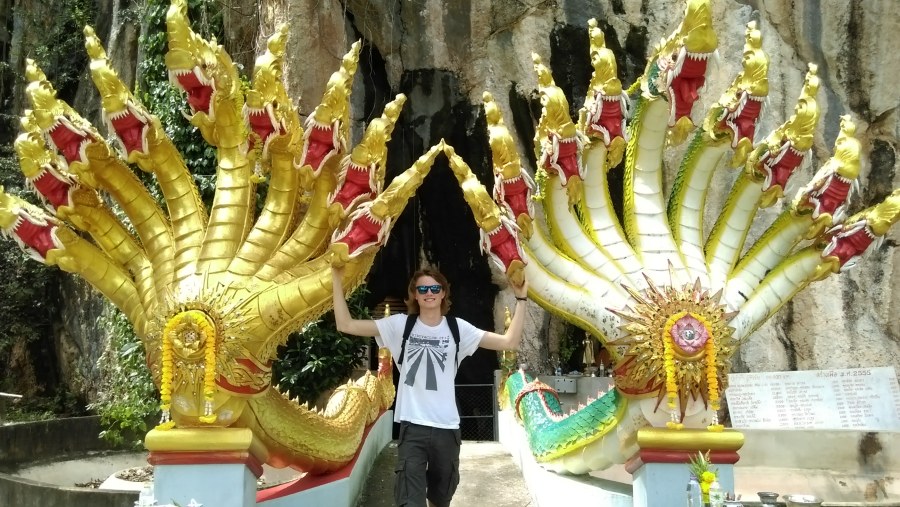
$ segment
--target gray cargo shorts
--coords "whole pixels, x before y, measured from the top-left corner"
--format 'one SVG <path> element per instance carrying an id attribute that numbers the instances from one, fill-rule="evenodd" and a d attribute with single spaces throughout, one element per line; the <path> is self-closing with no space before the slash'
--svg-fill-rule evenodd
<path id="1" fill-rule="evenodd" d="M 415 424 L 404 421 L 400 426 L 397 464 L 395 468 L 395 478 L 394 491 L 396 505 L 400 507 L 426 507 L 426 498 L 439 507 L 448 507 L 459 483 L 459 459 L 461 440 L 460 429 L 445 429 Z"/>

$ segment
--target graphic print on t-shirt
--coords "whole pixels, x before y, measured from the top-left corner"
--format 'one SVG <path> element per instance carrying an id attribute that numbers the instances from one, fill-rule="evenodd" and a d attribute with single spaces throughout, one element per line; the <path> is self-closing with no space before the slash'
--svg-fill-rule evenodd
<path id="1" fill-rule="evenodd" d="M 426 369 L 426 390 L 433 391 L 437 390 L 436 372 L 435 367 L 439 367 L 443 371 L 448 357 L 449 337 L 434 338 L 415 334 L 410 335 L 407 345 L 407 356 L 403 362 L 409 364 L 404 384 L 414 387 L 419 369 L 424 360 Z"/>

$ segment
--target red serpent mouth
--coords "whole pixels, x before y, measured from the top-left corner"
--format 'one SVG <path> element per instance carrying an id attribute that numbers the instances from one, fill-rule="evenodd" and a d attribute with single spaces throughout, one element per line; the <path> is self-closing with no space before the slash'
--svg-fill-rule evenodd
<path id="1" fill-rule="evenodd" d="M 808 194 L 805 199 L 805 204 L 813 208 L 813 219 L 825 214 L 830 215 L 837 218 L 838 211 L 847 204 L 847 200 L 853 187 L 855 181 L 841 176 L 837 174 L 833 174 L 826 179 L 819 188 Z"/>
<path id="2" fill-rule="evenodd" d="M 181 71 L 175 71 L 175 80 L 180 87 L 184 90 L 187 95 L 187 100 L 193 113 L 202 112 L 210 116 L 212 112 L 211 103 L 211 97 L 215 91 L 214 84 L 211 80 L 206 78 L 202 71 L 199 67 L 195 67 L 191 70 Z"/>
<path id="3" fill-rule="evenodd" d="M 482 251 L 487 251 L 494 262 L 506 272 L 514 261 L 518 260 L 524 264 L 524 253 L 519 242 L 516 225 L 508 219 L 501 219 L 501 224 L 492 231 L 488 232 L 482 231 Z"/>
<path id="4" fill-rule="evenodd" d="M 58 116 L 55 123 L 50 128 L 48 134 L 53 145 L 63 156 L 69 164 L 76 162 L 85 160 L 84 148 L 90 143 L 95 141 L 94 137 L 88 132 L 77 127 L 64 116 Z"/>
<path id="5" fill-rule="evenodd" d="M 387 240 L 387 234 L 390 227 L 390 219 L 381 220 L 372 215 L 369 209 L 371 201 L 364 204 L 351 214 L 349 224 L 342 231 L 336 231 L 332 239 L 332 243 L 342 243 L 347 245 L 349 258 L 359 256 L 366 248 L 381 244 Z"/>
<path id="6" fill-rule="evenodd" d="M 724 117 L 719 123 L 719 129 L 728 130 L 732 132 L 732 140 L 731 144 L 733 148 L 737 146 L 741 139 L 747 139 L 752 143 L 754 139 L 759 118 L 762 111 L 762 107 L 765 97 L 757 97 L 742 91 L 738 104 L 734 109 L 726 110 Z"/>
<path id="7" fill-rule="evenodd" d="M 620 96 L 612 96 L 596 93 L 594 97 L 595 98 L 590 115 L 588 133 L 589 135 L 603 139 L 604 144 L 608 146 L 616 137 L 624 137 L 624 121 L 623 98 Z"/>
<path id="8" fill-rule="evenodd" d="M 532 187 L 526 178 L 528 174 L 523 172 L 518 176 L 508 179 L 497 178 L 495 182 L 494 195 L 495 201 L 502 203 L 509 209 L 512 217 L 518 217 L 522 215 L 532 216 L 533 213 L 531 195 L 532 197 Z"/>
<path id="9" fill-rule="evenodd" d="M 51 165 L 47 164 L 42 167 L 40 171 L 30 182 L 55 211 L 61 207 L 69 205 L 71 201 L 71 192 L 74 188 L 73 180 L 61 174 L 54 168 Z"/>
<path id="10" fill-rule="evenodd" d="M 772 188 L 777 186 L 782 189 L 786 188 L 787 183 L 792 174 L 800 165 L 804 159 L 804 155 L 793 147 L 792 143 L 784 141 L 778 151 L 774 154 L 768 150 L 762 157 L 756 167 L 765 174 L 765 181 L 763 185 L 763 191 L 767 191 Z"/>
<path id="11" fill-rule="evenodd" d="M 247 108 L 246 117 L 247 122 L 252 132 L 258 136 L 263 148 L 263 153 L 267 150 L 270 139 L 283 134 L 284 130 L 281 124 L 275 116 L 273 104 L 268 104 L 263 108 Z M 255 148 L 255 137 L 251 137 L 251 148 Z"/>
<path id="12" fill-rule="evenodd" d="M 12 229 L 8 234 L 14 238 L 19 245 L 25 248 L 30 256 L 41 262 L 45 262 L 49 251 L 58 248 L 57 243 L 54 236 L 56 227 L 53 223 L 33 217 L 30 214 L 20 211 L 15 224 Z"/>
<path id="13" fill-rule="evenodd" d="M 306 131 L 304 135 L 304 142 L 299 167 L 309 165 L 315 174 L 318 174 L 325 162 L 337 153 L 339 144 L 338 129 L 336 124 L 330 125 L 321 125 L 310 118 L 306 126 Z"/>
<path id="14" fill-rule="evenodd" d="M 666 74 L 666 89 L 671 104 L 670 109 L 669 126 L 674 126 L 679 119 L 690 116 L 694 103 L 699 99 L 700 91 L 705 84 L 708 62 L 713 53 L 690 53 L 683 50 L 673 64 Z"/>
<path id="15" fill-rule="evenodd" d="M 339 187 L 331 199 L 330 203 L 337 203 L 346 211 L 351 209 L 362 201 L 377 197 L 378 190 L 374 184 L 373 179 L 374 168 L 361 166 L 350 161 L 342 170 Z"/>
<path id="16" fill-rule="evenodd" d="M 571 178 L 575 177 L 584 180 L 584 171 L 579 157 L 580 147 L 577 137 L 565 138 L 561 138 L 555 134 L 551 133 L 548 140 L 550 144 L 550 148 L 546 150 L 542 162 L 544 168 L 549 172 L 557 174 L 560 178 L 563 186 L 565 187 Z"/>
<path id="17" fill-rule="evenodd" d="M 829 231 L 830 240 L 827 246 L 823 249 L 822 257 L 837 257 L 842 271 L 855 266 L 868 249 L 875 243 L 880 243 L 881 238 L 876 237 L 869 228 L 866 221 L 862 220 L 853 224 L 837 226 Z"/>
<path id="18" fill-rule="evenodd" d="M 130 155 L 131 153 L 136 151 L 142 154 L 148 154 L 147 136 L 150 127 L 150 123 L 149 119 L 136 109 L 129 105 L 126 109 L 110 116 L 109 123 L 111 130 L 115 132 L 118 139 L 126 153 Z"/>

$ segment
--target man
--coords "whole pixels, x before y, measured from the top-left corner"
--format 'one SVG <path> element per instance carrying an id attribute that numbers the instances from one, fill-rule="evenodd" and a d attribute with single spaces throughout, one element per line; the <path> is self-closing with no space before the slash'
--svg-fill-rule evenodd
<path id="1" fill-rule="evenodd" d="M 448 280 L 436 270 L 426 269 L 415 273 L 409 281 L 407 305 L 410 315 L 418 315 L 407 332 L 407 315 L 399 314 L 376 320 L 354 319 L 350 314 L 343 291 L 342 280 L 343 268 L 333 268 L 333 288 L 334 312 L 337 329 L 341 332 L 363 337 L 375 337 L 379 346 L 389 347 L 400 372 L 400 378 L 395 409 L 395 421 L 401 423 L 394 490 L 396 506 L 421 507 L 434 507 L 448 507 L 459 482 L 459 456 L 461 439 L 455 393 L 455 378 L 459 361 L 473 354 L 479 346 L 494 350 L 518 349 L 524 324 L 524 303 L 527 299 L 527 281 L 512 286 L 516 299 L 516 308 L 505 335 L 482 330 L 461 319 L 455 319 L 459 330 L 453 331 L 446 315 L 450 305 Z"/>

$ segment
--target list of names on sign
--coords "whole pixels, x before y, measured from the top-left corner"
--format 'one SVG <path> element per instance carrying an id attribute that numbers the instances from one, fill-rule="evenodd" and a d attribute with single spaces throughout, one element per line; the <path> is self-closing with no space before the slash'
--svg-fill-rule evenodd
<path id="1" fill-rule="evenodd" d="M 877 367 L 836 370 L 821 370 L 763 373 L 735 373 L 729 375 L 729 384 L 725 394 L 733 428 L 752 429 L 840 429 L 894 431 L 900 430 L 900 387 L 893 367 Z"/>

